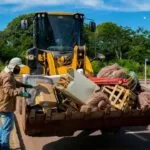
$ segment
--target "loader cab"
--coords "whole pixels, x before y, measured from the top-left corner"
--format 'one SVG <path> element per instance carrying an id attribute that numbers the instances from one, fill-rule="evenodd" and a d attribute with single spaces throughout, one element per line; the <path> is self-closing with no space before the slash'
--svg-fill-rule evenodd
<path id="1" fill-rule="evenodd" d="M 64 71 L 59 71 L 58 74 L 62 74 L 67 71 L 66 67 L 62 67 L 67 65 L 71 65 L 73 56 L 73 53 L 75 45 L 82 46 L 85 44 L 84 41 L 83 31 L 84 23 L 84 14 L 80 13 L 61 13 L 57 12 L 53 13 L 43 12 L 40 12 L 36 13 L 33 19 L 33 34 L 34 44 L 33 48 L 27 50 L 27 63 L 30 68 L 30 73 L 33 74 L 50 74 L 48 70 L 54 70 L 49 68 L 53 65 L 54 63 L 53 68 L 62 68 L 59 70 L 66 70 Z M 93 33 L 95 30 L 96 26 L 94 22 L 92 22 L 88 24 L 90 29 Z M 24 29 L 26 27 L 24 23 L 26 23 L 27 22 L 23 21 L 23 25 Z M 48 56 L 51 52 L 51 56 L 48 57 Z M 77 64 L 76 62 L 72 64 Z M 68 60 L 69 57 L 69 62 Z"/>
<path id="2" fill-rule="evenodd" d="M 84 14 L 75 13 L 77 14 L 61 13 L 38 13 L 35 15 L 34 22 L 34 33 L 35 47 L 39 49 L 49 50 L 54 51 L 62 51 L 60 50 L 72 51 L 75 44 L 80 45 L 83 43 L 82 35 L 83 29 Z"/>

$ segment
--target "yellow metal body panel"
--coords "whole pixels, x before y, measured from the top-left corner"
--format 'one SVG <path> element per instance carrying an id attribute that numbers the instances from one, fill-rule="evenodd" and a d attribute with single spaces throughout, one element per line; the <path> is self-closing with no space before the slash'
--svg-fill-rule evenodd
<path id="1" fill-rule="evenodd" d="M 73 58 L 72 61 L 72 65 L 71 63 L 72 68 L 76 69 L 78 64 L 77 57 L 78 46 L 76 45 L 74 48 Z"/>
<path id="2" fill-rule="evenodd" d="M 54 57 L 52 53 L 53 52 L 48 52 L 46 56 L 48 57 L 46 58 L 48 66 L 47 67 L 47 71 L 49 75 L 64 74 L 65 74 L 69 71 L 67 70 L 71 68 L 75 70 L 79 68 L 80 68 L 82 62 L 83 64 L 83 68 L 82 68 L 85 74 L 88 75 L 92 75 L 93 73 L 93 71 L 91 63 L 89 59 L 86 55 L 86 50 L 84 46 L 84 53 L 83 60 L 81 61 L 78 60 L 78 48 L 80 48 L 76 45 L 74 48 L 72 62 L 70 65 L 60 65 L 60 62 L 59 64 L 57 59 L 54 59 Z"/>
<path id="3" fill-rule="evenodd" d="M 90 76 L 88 75 L 93 75 L 93 71 L 91 63 L 89 59 L 86 55 L 86 47 L 84 46 L 83 45 L 82 50 L 79 50 L 79 46 L 76 45 L 74 48 L 73 52 L 73 56 L 71 60 L 69 61 L 72 62 L 68 65 L 64 65 L 64 59 L 65 59 L 63 55 L 59 57 L 55 57 L 53 53 L 54 52 L 48 51 L 43 51 L 43 55 L 42 53 L 38 54 L 38 61 L 42 63 L 40 64 L 43 64 L 43 75 L 54 75 L 63 74 L 67 74 L 68 70 L 71 69 L 76 70 L 80 68 L 82 68 L 85 75 Z M 28 66 L 24 66 L 26 67 L 21 68 L 20 74 L 29 74 L 30 72 L 30 68 Z M 81 52 L 82 58 L 80 59 L 78 58 L 80 54 Z"/>
<path id="4" fill-rule="evenodd" d="M 86 55 L 85 59 L 85 63 L 84 61 L 85 65 L 85 75 L 89 76 L 87 75 L 93 75 L 93 72 L 92 65 L 88 57 Z"/>
<path id="5" fill-rule="evenodd" d="M 56 68 L 53 55 L 52 52 L 49 52 L 47 55 L 47 60 L 48 66 L 47 70 L 48 68 L 47 72 L 48 71 L 50 75 L 56 75 L 57 74 L 56 69 Z"/>
<path id="6" fill-rule="evenodd" d="M 30 72 L 30 68 L 27 66 L 22 67 L 20 69 L 20 73 L 18 74 L 29 74 Z"/>

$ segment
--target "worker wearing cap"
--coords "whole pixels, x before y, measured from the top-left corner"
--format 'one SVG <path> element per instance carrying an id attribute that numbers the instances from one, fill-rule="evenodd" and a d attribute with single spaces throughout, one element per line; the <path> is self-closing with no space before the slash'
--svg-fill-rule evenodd
<path id="1" fill-rule="evenodd" d="M 19 74 L 29 74 L 30 70 L 29 67 L 23 64 L 22 65 L 22 60 L 20 58 L 16 57 L 12 59 L 11 59 L 8 66 L 7 66 L 9 70 L 13 69 L 14 65 L 16 64 L 20 67 L 20 71 Z"/>
<path id="2" fill-rule="evenodd" d="M 14 57 L 16 58 L 11 59 L 9 63 L 0 74 L 0 116 L 1 120 L 0 131 L 0 142 L 1 150 L 9 150 L 9 139 L 10 133 L 13 127 L 14 121 L 14 115 L 16 100 L 16 96 L 30 97 L 30 94 L 26 92 L 22 92 L 22 90 L 18 88 L 22 87 L 31 88 L 33 87 L 30 85 L 26 85 L 21 82 L 17 81 L 14 76 L 15 74 L 19 74 L 21 66 L 22 67 L 24 67 L 20 58 Z"/>

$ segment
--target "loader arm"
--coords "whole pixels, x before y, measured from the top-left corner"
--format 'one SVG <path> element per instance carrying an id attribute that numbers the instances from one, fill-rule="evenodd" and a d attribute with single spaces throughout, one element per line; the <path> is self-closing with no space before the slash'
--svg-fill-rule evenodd
<path id="1" fill-rule="evenodd" d="M 55 59 L 55 57 L 52 52 L 47 53 L 47 70 L 49 75 L 64 74 L 66 74 L 70 68 L 75 70 L 78 69 L 83 69 L 83 72 L 87 75 L 92 75 L 93 73 L 92 67 L 89 59 L 86 55 L 86 47 L 84 46 L 77 46 L 77 45 L 74 47 L 72 60 L 70 60 L 71 62 L 72 63 L 68 65 L 64 65 L 64 58 L 63 60 L 60 65 L 60 63 L 59 64 L 58 66 L 58 61 L 60 62 L 60 58 Z M 65 56 L 61 56 L 61 58 L 63 57 Z"/>

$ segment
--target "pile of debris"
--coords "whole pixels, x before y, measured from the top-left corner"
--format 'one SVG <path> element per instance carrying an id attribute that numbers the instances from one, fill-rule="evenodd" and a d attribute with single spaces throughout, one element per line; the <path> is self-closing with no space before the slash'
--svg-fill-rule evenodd
<path id="1" fill-rule="evenodd" d="M 137 77 L 135 73 L 131 72 L 127 75 L 124 69 L 117 64 L 112 64 L 114 65 L 107 66 L 101 69 L 97 75 L 97 77 L 90 77 L 88 78 L 76 71 L 70 70 L 70 72 L 66 75 L 61 76 L 55 83 L 47 84 L 37 81 L 35 91 L 33 95 L 35 96 L 34 103 L 41 105 L 45 113 L 49 110 L 57 112 L 65 112 L 69 113 L 78 112 L 88 113 L 95 112 L 101 112 L 99 111 L 108 112 L 116 110 L 125 112 L 129 112 L 133 110 L 138 110 L 145 111 L 150 110 L 150 93 L 142 91 Z"/>
<path id="2" fill-rule="evenodd" d="M 63 95 L 65 95 L 68 99 L 69 97 L 71 98 L 71 102 L 74 103 L 74 111 L 87 112 L 85 113 L 100 111 L 104 111 L 108 112 L 112 110 L 117 109 L 123 111 L 129 111 L 135 107 L 136 101 L 136 95 L 131 89 L 127 88 L 133 85 L 133 80 L 132 82 L 128 82 L 128 81 L 125 77 L 125 73 L 121 67 L 116 64 L 102 69 L 101 72 L 98 73 L 98 77 L 93 77 L 89 78 L 89 79 L 82 75 L 77 72 L 74 72 L 73 76 L 68 76 L 60 78 L 58 82 L 55 84 L 55 88 Z M 67 101 L 62 101 L 60 102 L 62 105 L 66 105 L 65 102 Z M 67 109 L 66 107 L 66 112 L 68 108 L 70 109 L 71 104 L 70 106 L 69 104 Z"/>

